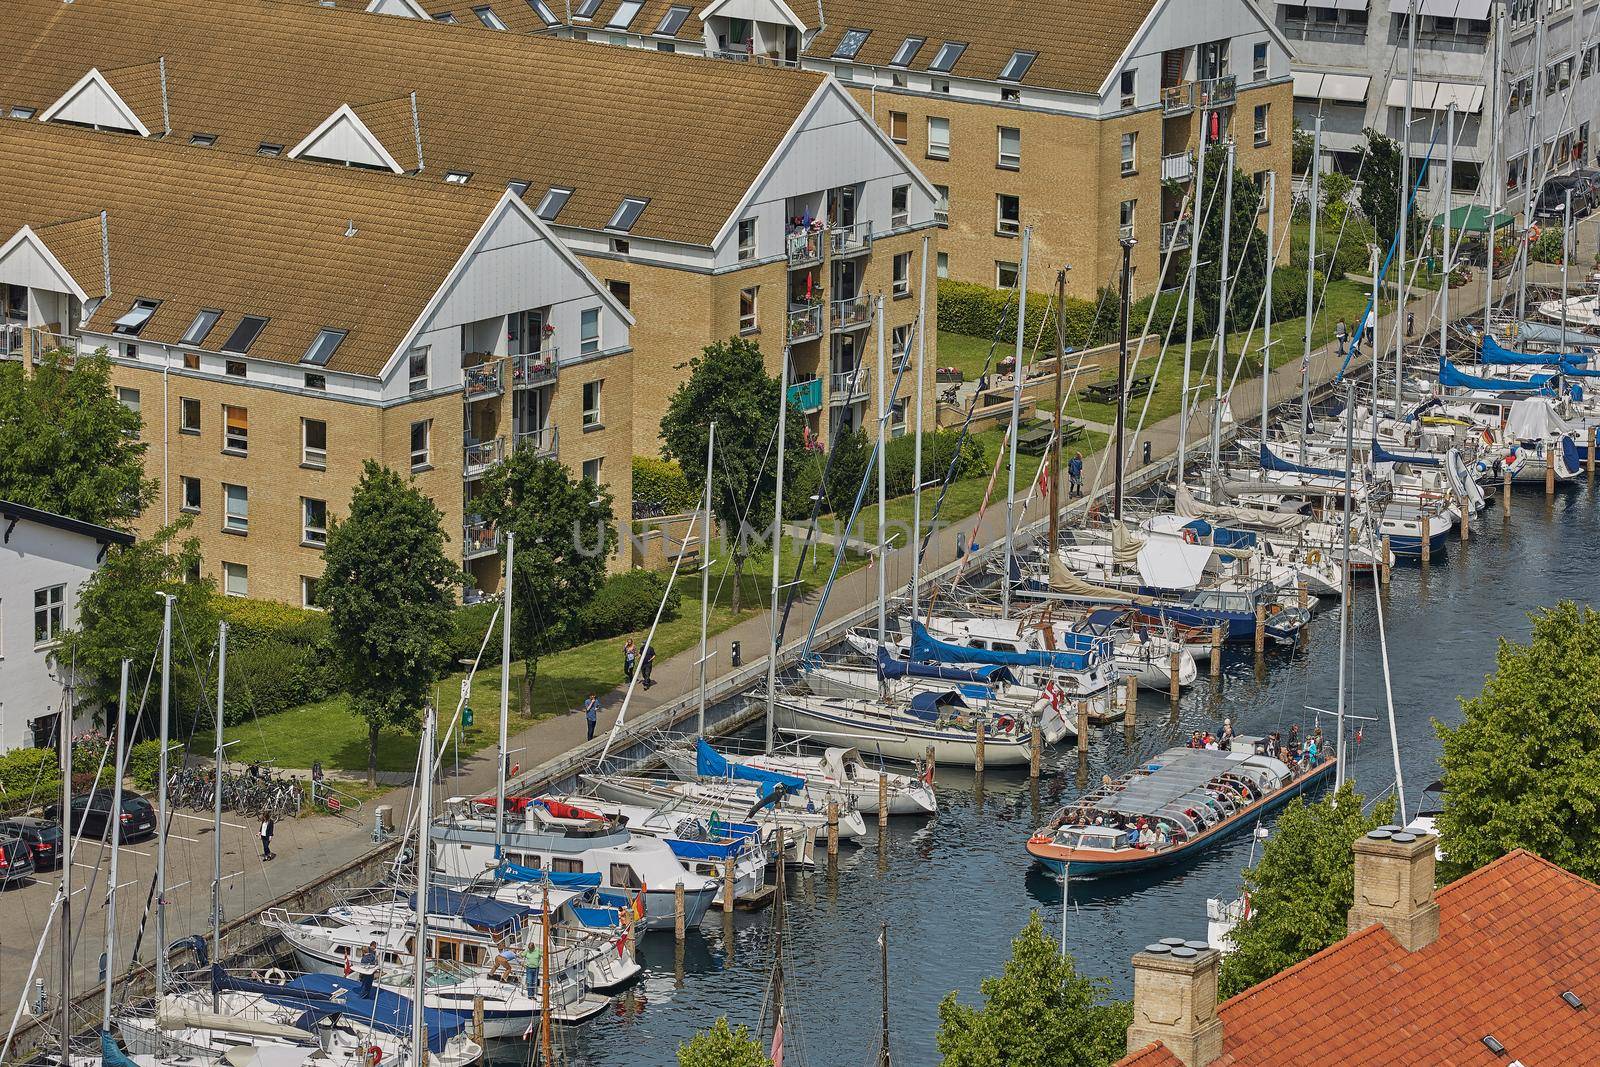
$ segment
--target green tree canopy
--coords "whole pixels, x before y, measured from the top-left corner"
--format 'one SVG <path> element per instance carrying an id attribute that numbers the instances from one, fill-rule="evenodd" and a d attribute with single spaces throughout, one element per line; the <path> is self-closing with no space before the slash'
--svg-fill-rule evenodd
<path id="1" fill-rule="evenodd" d="M 1229 275 L 1228 323 L 1230 332 L 1246 329 L 1255 313 L 1265 287 L 1266 237 L 1255 224 L 1259 209 L 1264 210 L 1264 192 L 1249 175 L 1234 167 L 1228 249 Z M 1206 154 L 1203 185 L 1204 201 L 1199 233 L 1195 318 L 1197 334 L 1214 332 L 1217 326 L 1218 298 L 1220 293 L 1223 235 L 1226 214 L 1223 201 L 1227 176 L 1226 167 L 1227 153 L 1213 146 Z M 1288 212 L 1287 192 L 1279 189 L 1280 210 Z M 1187 312 L 1180 311 L 1176 322 L 1183 324 Z M 1187 252 L 1180 261 L 1187 266 Z"/>
<path id="2" fill-rule="evenodd" d="M 734 565 L 733 610 L 738 612 L 743 567 L 750 554 L 752 536 L 771 530 L 776 481 L 776 457 L 772 447 L 780 401 L 780 379 L 768 374 L 758 343 L 737 337 L 705 347 L 700 355 L 690 360 L 690 375 L 673 393 L 660 426 L 663 456 L 678 462 L 695 493 L 703 493 L 706 449 L 710 423 L 717 423 L 712 508 L 725 533 L 732 534 L 731 552 Z M 797 470 L 804 457 L 804 420 L 799 411 L 791 411 L 786 423 L 788 470 Z"/>
<path id="3" fill-rule="evenodd" d="M 1386 248 L 1396 235 L 1400 211 L 1402 150 L 1398 142 L 1371 128 L 1364 130 L 1368 142 L 1361 149 L 1360 177 L 1361 181 L 1360 206 L 1375 228 L 1377 243 Z M 1415 212 L 1410 215 L 1409 239 L 1414 250 L 1422 229 Z M 1407 184 L 1406 195 L 1410 197 L 1411 187 Z M 1419 162 L 1413 159 L 1413 167 Z"/>
<path id="4" fill-rule="evenodd" d="M 1532 615 L 1533 632 L 1527 645 L 1501 639 L 1494 669 L 1478 696 L 1462 701 L 1465 717 L 1456 727 L 1435 723 L 1442 745 L 1444 804 L 1438 825 L 1445 858 L 1440 868 L 1452 880 L 1517 848 L 1525 848 L 1583 878 L 1600 880 L 1600 829 L 1595 820 L 1600 807 L 1600 612 L 1564 600 L 1552 608 Z"/>
<path id="5" fill-rule="evenodd" d="M 368 783 L 376 784 L 377 741 L 383 726 L 413 727 L 433 682 L 444 665 L 455 604 L 454 588 L 464 574 L 446 553 L 441 511 L 413 484 L 394 471 L 368 459 L 352 496 L 348 518 L 331 522 L 318 601 L 329 613 L 335 653 L 355 707 L 369 727 Z"/>
<path id="6" fill-rule="evenodd" d="M 48 352 L 30 377 L 20 361 L 0 364 L 0 499 L 115 528 L 127 528 L 138 512 L 155 498 L 157 481 L 144 477 L 143 458 L 147 446 L 138 439 L 142 418 L 118 401 L 110 384 L 110 361 L 103 348 L 91 355 L 75 355 L 59 349 Z"/>
<path id="7" fill-rule="evenodd" d="M 503 534 L 515 532 L 512 629 L 513 654 L 528 659 L 523 682 L 523 706 L 531 702 L 531 687 L 538 653 L 548 638 L 577 635 L 582 608 L 593 600 L 605 582 L 607 563 L 616 543 L 611 493 L 587 480 L 574 480 L 568 467 L 553 459 L 541 457 L 530 450 L 519 450 L 491 469 L 482 482 L 473 506 Z"/>
<path id="8" fill-rule="evenodd" d="M 984 979 L 980 987 L 985 1004 L 977 1008 L 961 1004 L 953 991 L 939 1005 L 940 1022 L 935 1041 L 946 1067 L 1106 1067 L 1126 1053 L 1126 1032 L 1132 1018 L 1131 1003 L 1109 999 L 1109 982 L 1079 974 L 1070 956 L 1062 956 L 1036 911 L 1013 943 L 1013 952 L 1001 975 Z"/>
<path id="9" fill-rule="evenodd" d="M 205 580 L 185 581 L 185 575 L 199 573 L 200 551 L 197 538 L 180 538 L 190 525 L 187 517 L 129 546 L 112 546 L 100 568 L 85 582 L 78 594 L 78 626 L 66 634 L 51 656 L 58 668 L 76 667 L 78 673 L 77 706 L 101 717 L 117 700 L 122 659 L 131 659 L 131 684 L 141 687 L 153 661 L 152 693 L 160 686 L 160 665 L 155 655 L 160 643 L 164 608 L 159 593 L 173 595 L 172 685 L 175 719 L 193 711 L 202 721 L 210 721 L 210 710 L 202 707 L 195 669 L 202 669 L 216 638 L 217 614 L 212 584 Z M 136 706 L 137 690 L 129 699 Z"/>
<path id="10" fill-rule="evenodd" d="M 730 1027 L 727 1017 L 719 1017 L 710 1029 L 696 1033 L 689 1041 L 679 1045 L 677 1055 L 678 1067 L 771 1067 L 771 1062 L 760 1044 L 744 1026 Z"/>
<path id="11" fill-rule="evenodd" d="M 1354 900 L 1354 841 L 1371 829 L 1389 822 L 1395 814 L 1392 800 L 1379 803 L 1371 814 L 1363 814 L 1363 797 L 1349 783 L 1313 804 L 1296 797 L 1283 811 L 1257 865 L 1244 871 L 1244 881 L 1252 914 L 1232 931 L 1236 950 L 1224 958 L 1219 983 L 1221 995 L 1227 998 L 1264 980 L 1347 936 L 1347 914 Z"/>

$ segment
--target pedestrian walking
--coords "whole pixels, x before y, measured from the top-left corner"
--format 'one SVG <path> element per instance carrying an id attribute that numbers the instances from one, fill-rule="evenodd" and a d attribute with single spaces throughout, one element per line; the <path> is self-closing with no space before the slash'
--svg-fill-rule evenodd
<path id="1" fill-rule="evenodd" d="M 641 663 L 641 672 L 643 684 L 647 690 L 655 684 L 652 677 L 653 666 L 655 658 L 655 653 L 653 645 L 647 643 L 644 648 Z"/>
<path id="2" fill-rule="evenodd" d="M 324 777 L 324 773 L 320 760 L 314 760 L 311 770 L 311 798 L 313 805 L 317 803 Z"/>
<path id="3" fill-rule="evenodd" d="M 637 660 L 637 650 L 633 639 L 629 638 L 625 645 L 623 653 L 624 657 L 624 682 L 626 683 L 632 680 Z"/>
<path id="4" fill-rule="evenodd" d="M 600 704 L 595 694 L 591 693 L 585 700 L 583 705 L 587 726 L 587 739 L 592 740 L 595 734 Z"/>
<path id="5" fill-rule="evenodd" d="M 1082 478 L 1084 462 L 1081 451 L 1077 451 L 1068 463 L 1069 481 L 1069 497 L 1075 497 L 1082 494 Z"/>
<path id="6" fill-rule="evenodd" d="M 273 860 L 275 856 L 271 848 L 271 841 L 274 831 L 274 821 L 269 813 L 263 813 L 259 829 L 263 861 Z"/>
<path id="7" fill-rule="evenodd" d="M 1335 329 L 1335 335 L 1338 349 L 1341 353 L 1345 350 L 1349 334 L 1348 326 L 1345 320 L 1341 317 L 1337 321 Z"/>
<path id="8" fill-rule="evenodd" d="M 1408 311 L 1406 319 L 1406 335 L 1409 339 L 1414 333 L 1415 317 L 1414 312 Z"/>

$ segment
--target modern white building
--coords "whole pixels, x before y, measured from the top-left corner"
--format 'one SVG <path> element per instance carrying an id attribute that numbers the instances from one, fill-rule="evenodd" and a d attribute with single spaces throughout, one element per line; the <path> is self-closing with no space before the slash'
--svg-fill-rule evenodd
<path id="1" fill-rule="evenodd" d="M 50 661 L 63 633 L 77 624 L 80 587 L 99 567 L 111 545 L 133 544 L 132 534 L 0 500 L 0 751 L 52 744 L 59 715 L 69 700 L 66 670 Z"/>

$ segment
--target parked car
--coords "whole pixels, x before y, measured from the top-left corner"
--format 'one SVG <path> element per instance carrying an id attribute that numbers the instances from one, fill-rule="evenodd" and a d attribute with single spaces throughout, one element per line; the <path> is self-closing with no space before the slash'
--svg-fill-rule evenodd
<path id="1" fill-rule="evenodd" d="M 26 843 L 15 837 L 0 838 L 0 888 L 8 888 L 18 882 L 26 881 L 35 873 L 35 867 L 31 851 Z"/>
<path id="2" fill-rule="evenodd" d="M 58 868 L 61 857 L 59 824 L 41 818 L 24 816 L 0 820 L 0 838 L 18 838 L 29 848 L 35 870 L 48 870 Z"/>
<path id="3" fill-rule="evenodd" d="M 103 789 L 73 797 L 71 822 L 63 827 L 77 834 L 81 822 L 83 835 L 108 838 L 108 826 L 115 820 L 121 827 L 119 841 L 137 840 L 153 836 L 156 831 L 156 819 L 153 807 L 144 797 L 125 791 L 122 797 L 122 809 L 117 820 L 112 819 L 113 791 Z M 45 809 L 44 818 L 61 823 L 61 807 L 58 801 Z"/>
<path id="4" fill-rule="evenodd" d="M 1535 217 L 1542 219 L 1561 219 L 1565 212 L 1566 194 L 1570 190 L 1572 198 L 1572 213 L 1574 218 L 1580 218 L 1595 208 L 1596 186 L 1590 179 L 1580 174 L 1568 174 L 1553 177 L 1547 180 L 1541 190 L 1536 204 Z"/>

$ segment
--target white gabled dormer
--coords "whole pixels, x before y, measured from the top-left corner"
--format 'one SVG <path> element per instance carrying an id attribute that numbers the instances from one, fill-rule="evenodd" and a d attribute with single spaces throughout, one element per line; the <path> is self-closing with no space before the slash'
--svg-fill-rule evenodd
<path id="1" fill-rule="evenodd" d="M 345 103 L 288 152 L 289 158 L 303 158 L 403 173 L 404 169 L 378 138 L 356 114 L 349 105 Z"/>
<path id="2" fill-rule="evenodd" d="M 707 50 L 775 57 L 788 62 L 797 62 L 802 39 L 807 34 L 807 26 L 783 0 L 712 0 L 698 15 L 705 27 Z"/>
<path id="3" fill-rule="evenodd" d="M 365 9 L 367 13 L 391 15 L 401 17 L 429 20 L 432 18 L 417 0 L 370 0 Z"/>
<path id="4" fill-rule="evenodd" d="M 39 115 L 39 121 L 60 121 L 102 130 L 112 130 L 135 133 L 142 137 L 149 137 L 151 132 L 97 68 L 93 68 Z"/>

